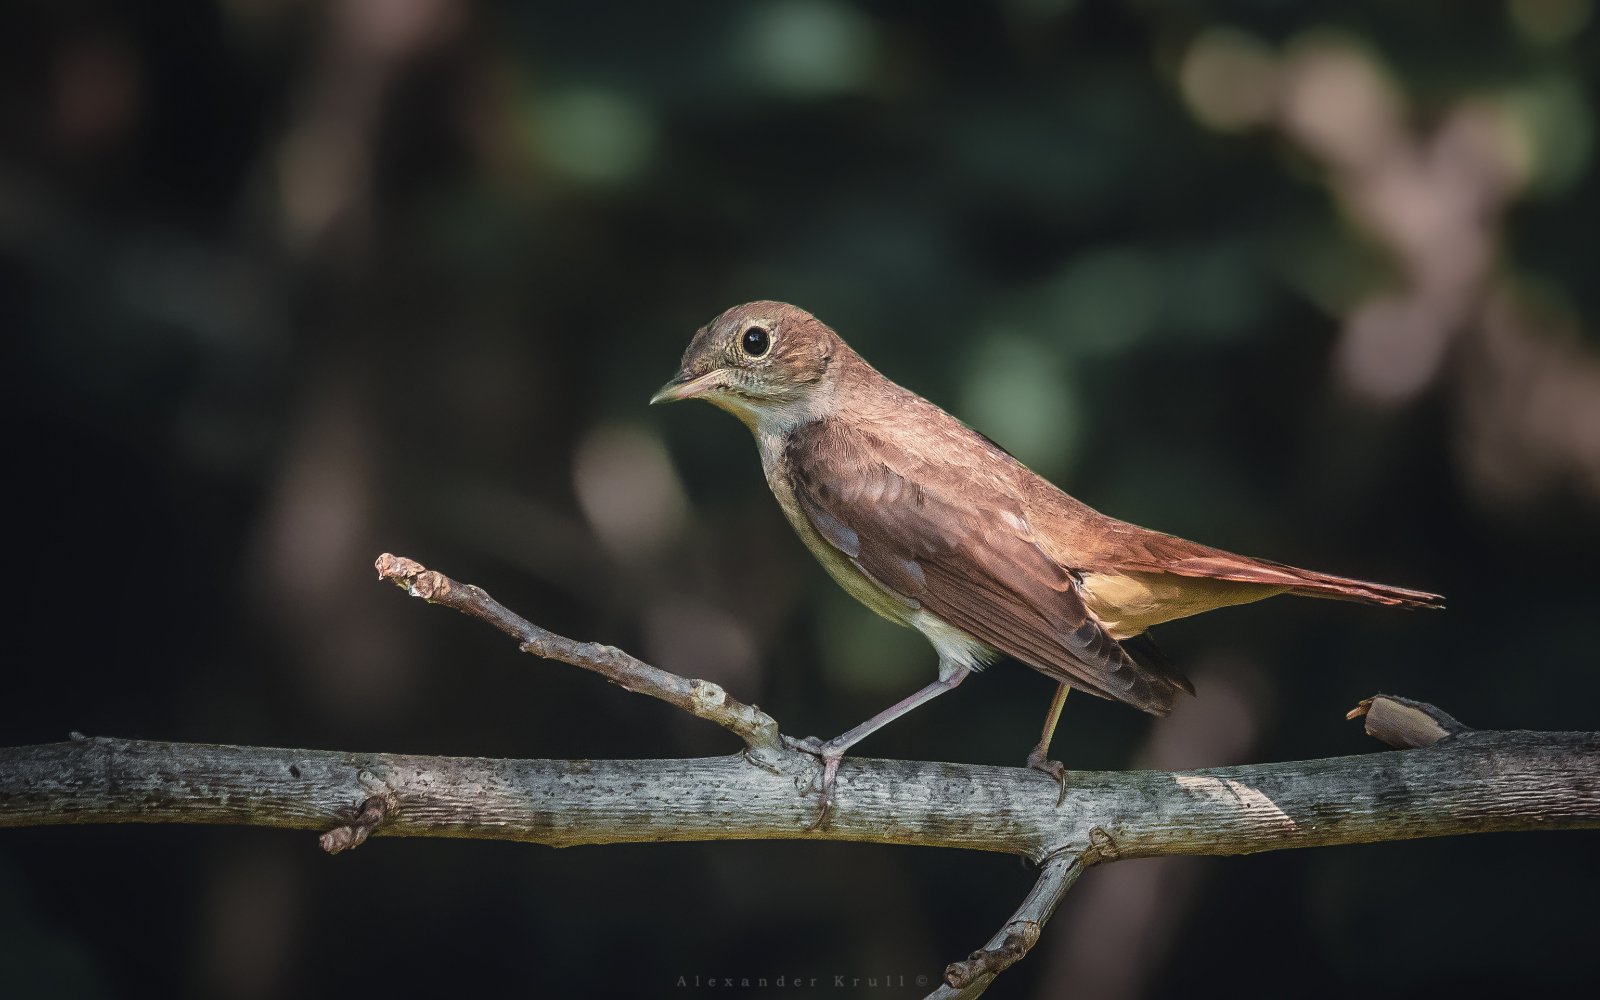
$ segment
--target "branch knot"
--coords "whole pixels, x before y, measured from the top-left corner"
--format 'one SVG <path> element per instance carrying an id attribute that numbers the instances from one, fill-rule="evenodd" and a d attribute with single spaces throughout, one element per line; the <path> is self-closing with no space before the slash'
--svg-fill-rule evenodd
<path id="1" fill-rule="evenodd" d="M 358 782 L 371 793 L 357 808 L 353 822 L 323 833 L 319 838 L 320 847 L 328 854 L 336 854 L 360 846 L 383 823 L 399 810 L 399 797 L 390 785 L 367 768 L 362 768 L 357 775 Z"/>
<path id="2" fill-rule="evenodd" d="M 1094 863 L 1116 861 L 1120 856 L 1120 850 L 1116 842 L 1109 832 L 1099 825 L 1091 827 L 1089 834 L 1089 847 L 1085 854 L 1084 863 Z"/>
<path id="3" fill-rule="evenodd" d="M 360 846 L 387 817 L 390 811 L 388 800 L 380 795 L 372 795 L 359 806 L 354 819 L 351 823 L 323 833 L 319 839 L 320 849 L 331 855 Z"/>
<path id="4" fill-rule="evenodd" d="M 965 989 L 983 975 L 997 975 L 1024 957 L 1037 941 L 1041 931 L 1040 922 L 1033 920 L 1017 920 L 1007 926 L 1004 939 L 999 946 L 982 948 L 971 953 L 967 959 L 951 963 L 945 970 L 944 981 L 953 988 Z"/>

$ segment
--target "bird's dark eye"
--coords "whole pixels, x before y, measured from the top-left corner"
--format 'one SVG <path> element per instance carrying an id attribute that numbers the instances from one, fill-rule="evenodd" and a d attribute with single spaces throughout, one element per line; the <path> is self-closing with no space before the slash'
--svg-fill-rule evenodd
<path id="1" fill-rule="evenodd" d="M 768 331 L 760 326 L 753 326 L 746 329 L 742 336 L 742 346 L 745 353 L 753 357 L 760 357 L 768 351 L 770 344 Z"/>

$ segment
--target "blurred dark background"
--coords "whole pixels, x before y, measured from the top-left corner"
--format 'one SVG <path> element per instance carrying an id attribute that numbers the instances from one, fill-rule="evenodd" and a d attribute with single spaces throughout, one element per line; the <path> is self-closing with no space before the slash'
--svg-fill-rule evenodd
<path id="1" fill-rule="evenodd" d="M 476 583 L 541 624 L 719 682 L 774 712 L 791 734 L 835 735 L 933 676 L 930 649 L 850 602 L 803 551 L 767 493 L 746 431 L 709 407 L 645 408 L 696 327 L 729 304 L 764 296 L 819 313 L 886 374 L 943 404 L 1089 503 L 1118 516 L 1237 550 L 1449 594 L 1443 615 L 1283 599 L 1158 629 L 1201 693 L 1161 724 L 1093 698 L 1073 699 L 1055 748 L 1075 768 L 1188 767 L 1377 751 L 1343 712 L 1378 689 L 1427 699 L 1484 728 L 1600 729 L 1594 634 L 1600 531 L 1600 283 L 1593 279 L 1600 26 L 1591 0 L 1122 3 L 469 4 L 458 0 L 244 0 L 132 3 L 8 0 L 0 25 L 0 303 L 11 545 L 0 741 L 19 744 L 93 735 L 467 755 L 607 757 L 719 754 L 736 748 L 720 730 L 567 667 L 531 662 L 484 626 L 413 601 L 374 580 L 373 556 L 388 549 Z M 310 835 L 228 828 L 15 829 L 0 835 L 0 995 L 26 997 L 388 995 L 679 996 L 678 976 L 905 977 L 868 995 L 907 996 L 1003 923 L 1033 877 L 1015 858 L 902 848 L 774 843 L 577 848 L 389 839 L 328 859 Z M 1089 873 L 995 997 L 1589 995 L 1600 972 L 1600 839 L 1551 833 L 1117 865 Z M 1035 737 L 1051 683 L 1005 663 L 865 743 L 867 754 L 1018 764 Z"/>

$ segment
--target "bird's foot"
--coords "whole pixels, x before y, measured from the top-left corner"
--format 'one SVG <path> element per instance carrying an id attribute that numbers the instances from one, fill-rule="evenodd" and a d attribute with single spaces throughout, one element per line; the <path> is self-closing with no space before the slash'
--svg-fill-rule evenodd
<path id="1" fill-rule="evenodd" d="M 820 829 L 832 810 L 832 796 L 839 766 L 845 750 L 831 742 L 824 742 L 813 736 L 799 741 L 785 736 L 785 740 L 791 748 L 817 756 L 823 765 L 823 771 L 818 812 L 806 829 L 812 831 Z"/>
<path id="2" fill-rule="evenodd" d="M 1064 802 L 1066 793 L 1066 781 L 1068 772 L 1064 764 L 1060 761 L 1047 759 L 1044 750 L 1036 749 L 1028 755 L 1026 764 L 1029 768 L 1040 771 L 1054 779 L 1058 785 L 1059 789 L 1057 805 L 1058 809 Z"/>

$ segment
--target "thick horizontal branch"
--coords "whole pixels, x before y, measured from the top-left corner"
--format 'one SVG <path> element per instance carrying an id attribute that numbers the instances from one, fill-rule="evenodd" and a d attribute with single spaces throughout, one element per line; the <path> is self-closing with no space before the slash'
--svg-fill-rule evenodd
<path id="1" fill-rule="evenodd" d="M 558 846 L 627 842 L 786 838 L 910 844 L 1016 853 L 1038 861 L 1059 852 L 1091 850 L 1091 861 L 1175 854 L 1240 854 L 1279 849 L 1498 831 L 1600 827 L 1600 734 L 1467 731 L 1429 747 L 1328 759 L 1182 772 L 1071 772 L 1066 800 L 1059 808 L 1054 781 L 1029 769 L 848 758 L 840 769 L 833 816 L 823 829 L 807 830 L 815 814 L 814 760 L 791 753 L 775 771 L 754 766 L 741 755 L 697 759 L 604 761 L 496 760 L 90 739 L 0 750 L 0 826 L 122 822 L 238 824 L 299 829 L 362 828 L 359 814 L 383 806 L 372 836 L 437 836 L 523 841 Z"/>

